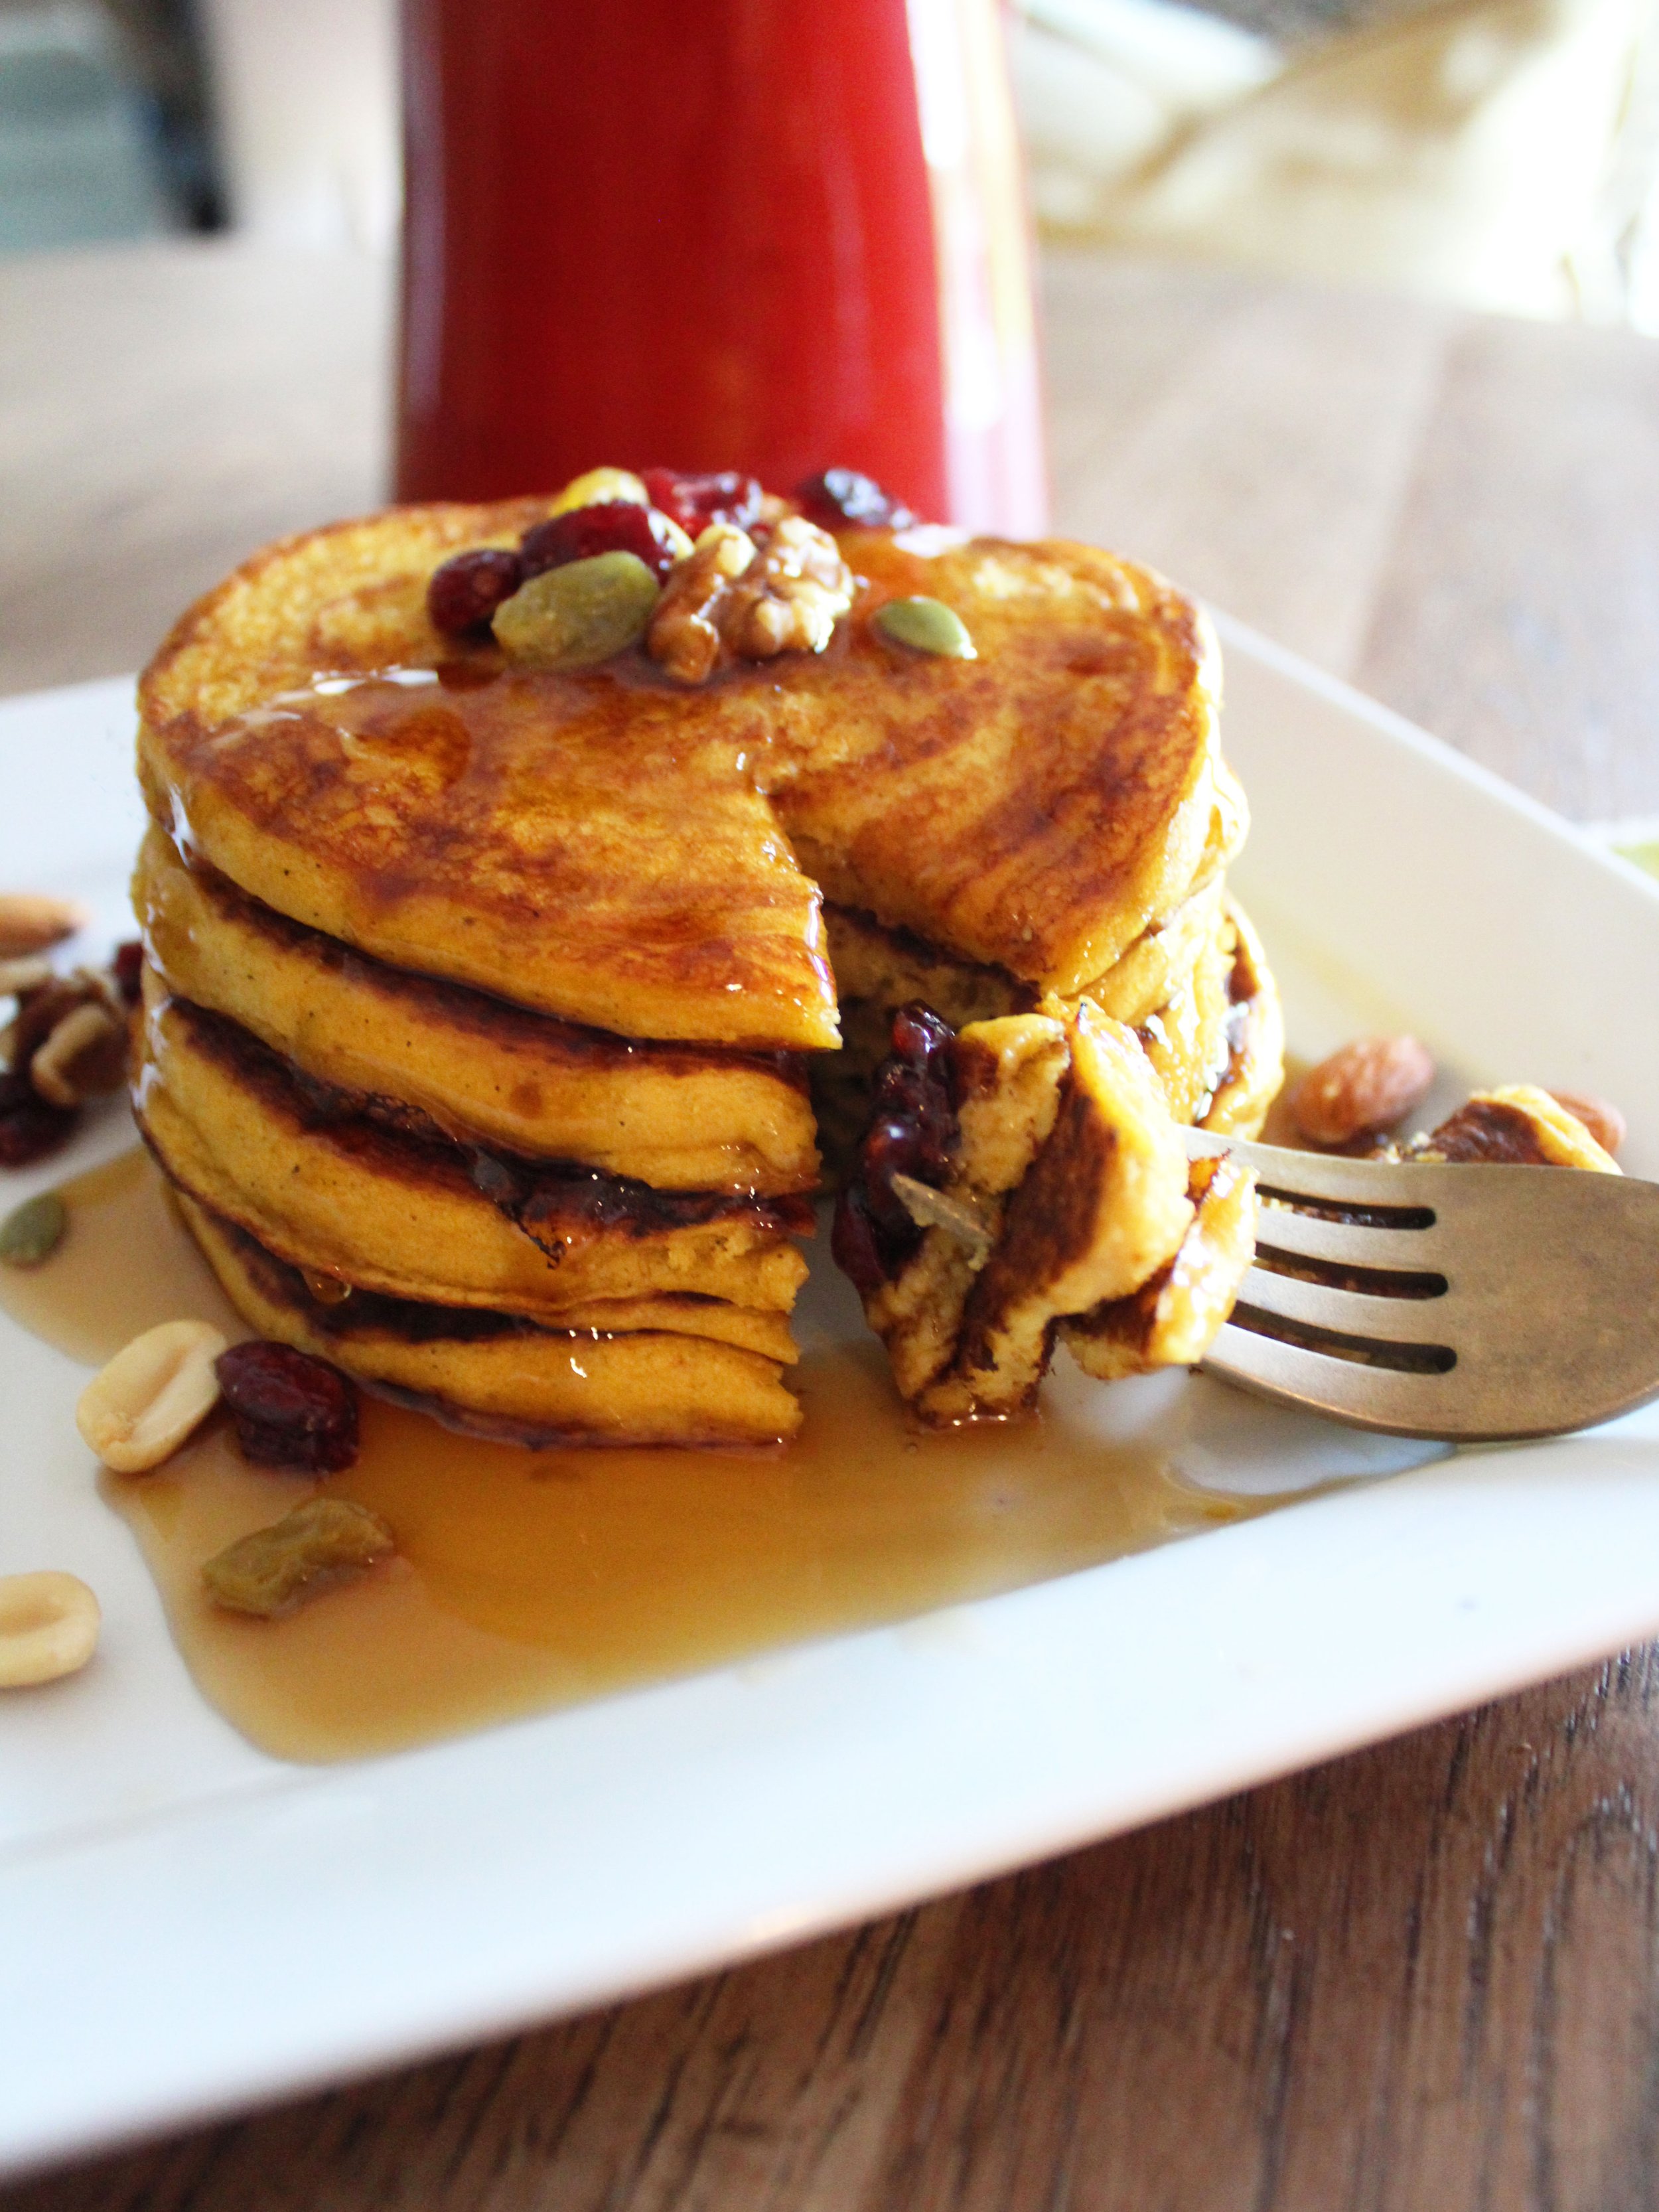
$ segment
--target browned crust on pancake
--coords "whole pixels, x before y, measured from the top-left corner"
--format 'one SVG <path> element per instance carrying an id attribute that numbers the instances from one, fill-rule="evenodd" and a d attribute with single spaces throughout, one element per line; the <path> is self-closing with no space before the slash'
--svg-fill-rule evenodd
<path id="1" fill-rule="evenodd" d="M 872 532 L 848 546 L 866 584 L 848 623 L 843 667 L 831 656 L 787 672 L 778 726 L 762 773 L 802 862 L 830 901 L 868 910 L 968 959 L 999 965 L 1046 990 L 1074 996 L 1186 892 L 1203 863 L 1213 812 L 1219 678 L 1218 649 L 1202 611 L 1161 577 L 1098 550 L 1054 540 L 1025 546 L 984 538 L 926 558 L 897 539 Z M 969 662 L 901 653 L 880 642 L 870 618 L 890 598 L 936 596 L 963 616 L 981 656 Z M 808 713 L 806 702 L 833 703 L 832 722 Z"/>
<path id="2" fill-rule="evenodd" d="M 637 653 L 599 667 L 382 702 L 378 695 L 260 723 L 256 744 L 226 734 L 235 716 L 307 684 L 313 671 L 435 665 L 447 650 L 427 625 L 422 593 L 432 566 L 456 544 L 509 540 L 538 508 L 522 501 L 496 507 L 407 509 L 269 549 L 177 625 L 141 685 L 141 766 L 151 811 L 181 840 L 268 905 L 399 966 L 416 967 L 627 1035 L 818 1048 L 834 1042 L 833 988 L 818 940 L 817 890 L 1046 989 L 1073 995 L 1182 896 L 1204 864 L 1215 805 L 1217 653 L 1200 610 L 1160 578 L 1089 547 L 985 540 L 929 551 L 874 532 L 848 539 L 864 584 L 826 652 L 735 668 L 702 689 L 677 692 Z M 896 648 L 871 622 L 890 598 L 916 592 L 945 599 L 966 618 L 981 657 L 960 662 Z M 397 708 L 395 738 L 350 719 Z M 488 653 L 468 662 L 467 684 L 501 666 Z"/>
<path id="3" fill-rule="evenodd" d="M 1228 1061 L 1211 1097 L 1194 1118 L 1196 1125 L 1218 1133 L 1256 1139 L 1284 1081 L 1285 1029 L 1281 1001 L 1254 926 L 1237 901 L 1228 898 L 1227 913 L 1235 933 L 1234 957 L 1227 989 L 1232 1006 L 1228 1023 Z"/>
<path id="4" fill-rule="evenodd" d="M 786 1048 L 835 1043 L 834 985 L 822 952 L 817 895 L 749 774 L 755 719 L 681 694 L 639 655 L 564 676 L 503 672 L 499 654 L 459 654 L 430 628 L 423 600 L 429 572 L 455 545 L 509 540 L 546 502 L 399 509 L 267 549 L 200 602 L 177 625 L 140 684 L 139 773 L 152 813 L 179 841 L 276 910 L 392 963 L 499 992 L 522 1004 L 627 1035 Z M 315 672 L 366 676 L 394 665 L 447 669 L 457 681 L 418 696 L 388 685 L 270 720 L 270 705 L 307 688 Z M 384 709 L 379 732 L 341 741 L 359 714 Z M 479 673 L 502 678 L 481 694 Z"/>
<path id="5" fill-rule="evenodd" d="M 691 1046 L 637 1043 L 520 1009 L 495 996 L 399 971 L 274 913 L 210 871 L 188 869 L 164 833 L 152 824 L 142 848 L 132 888 L 149 961 L 177 995 L 229 1018 L 313 1077 L 358 1093 L 393 1095 L 420 1108 L 450 1137 L 538 1158 L 568 1158 L 661 1188 L 787 1194 L 816 1187 L 818 1166 L 801 1055 L 747 1055 Z"/>
<path id="6" fill-rule="evenodd" d="M 373 1162 L 377 1172 L 400 1176 L 416 1189 L 437 1182 L 479 1192 L 514 1218 L 545 1249 L 608 1232 L 641 1238 L 738 1216 L 782 1236 L 811 1234 L 814 1209 L 805 1198 L 710 1192 L 667 1192 L 576 1165 L 520 1158 L 489 1148 L 458 1146 L 418 1110 L 397 1101 L 357 1096 L 305 1077 L 236 1024 L 177 997 L 168 1006 L 189 1028 L 194 1044 L 300 1127 L 324 1133 L 337 1148 Z"/>
<path id="7" fill-rule="evenodd" d="M 1196 1212 L 1177 1252 L 1135 1292 L 1059 1322 L 1059 1335 L 1085 1372 L 1104 1382 L 1172 1365 L 1190 1365 L 1200 1360 L 1231 1311 L 1240 1284 L 1254 1259 L 1258 1212 L 1254 1171 L 1229 1158 L 1191 1163 L 1188 1194 Z"/>
<path id="8" fill-rule="evenodd" d="M 180 1193 L 180 1212 L 232 1303 L 256 1330 L 335 1362 L 374 1393 L 464 1431 L 535 1448 L 668 1444 L 712 1449 L 761 1446 L 783 1441 L 800 1426 L 801 1406 L 784 1386 L 777 1362 L 729 1342 L 642 1331 L 617 1335 L 517 1324 L 507 1318 L 377 1297 L 354 1328 L 323 1328 L 317 1308 L 289 1294 L 289 1270 L 217 1215 Z"/>
<path id="9" fill-rule="evenodd" d="M 313 1334 L 346 1344 L 355 1336 L 374 1334 L 416 1344 L 435 1340 L 476 1344 L 516 1334 L 554 1338 L 578 1343 L 631 1332 L 682 1334 L 757 1352 L 783 1364 L 793 1364 L 798 1354 L 787 1338 L 787 1321 L 775 1314 L 744 1314 L 720 1299 L 688 1293 L 613 1303 L 623 1313 L 607 1328 L 600 1317 L 605 1302 L 597 1302 L 568 1325 L 482 1308 L 453 1306 L 395 1296 L 356 1285 L 342 1285 L 349 1294 L 325 1302 L 314 1295 L 302 1270 L 273 1253 L 251 1233 L 175 1187 L 175 1194 L 191 1224 L 205 1220 L 270 1304 L 289 1310 Z"/>
<path id="10" fill-rule="evenodd" d="M 969 1378 L 995 1365 L 993 1338 L 1005 1328 L 1011 1310 L 1029 1297 L 1030 1285 L 1058 1279 L 1087 1255 L 1097 1229 L 1098 1193 L 1107 1181 L 1117 1142 L 1116 1133 L 1069 1072 L 1064 1082 L 1055 1125 L 1009 1203 L 1000 1237 L 968 1295 L 953 1364 L 954 1371 Z M 1019 1404 L 1032 1404 L 1050 1355 L 1056 1322 L 1048 1322 L 1040 1363 Z"/>
<path id="11" fill-rule="evenodd" d="M 205 897 L 217 908 L 346 978 L 354 990 L 433 1009 L 448 1025 L 499 1044 L 520 1044 L 541 1057 L 562 1059 L 621 1074 L 646 1057 L 666 1072 L 690 1073 L 706 1069 L 749 1068 L 804 1093 L 807 1087 L 806 1055 L 791 1051 L 750 1052 L 682 1042 L 626 1037 L 551 1015 L 532 1012 L 497 994 L 397 968 L 312 929 L 255 899 L 199 860 L 190 870 Z"/>
<path id="12" fill-rule="evenodd" d="M 787 1312 L 806 1267 L 775 1212 L 780 1206 L 804 1221 L 810 1210 L 798 1199 L 749 1204 L 717 1196 L 708 1220 L 647 1225 L 644 1213 L 607 1224 L 604 1214 L 628 1194 L 586 1176 L 573 1212 L 557 1204 L 556 1176 L 486 1192 L 474 1170 L 507 1179 L 505 1164 L 378 1127 L 370 1119 L 315 1119 L 313 1103 L 267 1066 L 246 1081 L 240 1052 L 227 1056 L 204 1045 L 191 1010 L 172 1002 L 147 972 L 135 1100 L 140 1127 L 175 1182 L 293 1264 L 396 1297 L 525 1314 L 556 1327 L 588 1325 L 592 1304 L 695 1291 L 755 1311 Z M 539 1200 L 534 1237 L 517 1216 Z"/>

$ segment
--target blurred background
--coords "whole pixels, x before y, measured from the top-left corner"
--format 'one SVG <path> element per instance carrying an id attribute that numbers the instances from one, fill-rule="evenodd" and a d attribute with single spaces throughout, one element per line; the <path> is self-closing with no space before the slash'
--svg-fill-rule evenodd
<path id="1" fill-rule="evenodd" d="M 1659 0 L 1022 0 L 1014 19 L 1015 68 L 1036 216 L 1045 235 L 1394 289 L 1525 316 L 1659 329 Z M 398 224 L 398 180 L 394 0 L 0 0 L 0 254 L 230 228 L 283 246 L 387 247 Z"/>

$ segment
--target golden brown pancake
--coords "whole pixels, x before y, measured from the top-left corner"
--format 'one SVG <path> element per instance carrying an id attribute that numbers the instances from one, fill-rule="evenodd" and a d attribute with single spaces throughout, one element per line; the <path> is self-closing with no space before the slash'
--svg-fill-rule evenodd
<path id="1" fill-rule="evenodd" d="M 1248 924 L 1224 896 L 1246 809 L 1218 750 L 1218 656 L 1204 617 L 1162 579 L 1091 548 L 964 539 L 951 532 L 845 532 L 827 647 L 720 662 L 707 683 L 678 683 L 637 647 L 584 669 L 546 669 L 431 629 L 427 581 L 451 552 L 514 539 L 550 502 L 398 510 L 269 548 L 183 617 L 142 683 L 139 770 L 154 820 L 135 884 L 149 947 L 137 1090 L 141 1123 L 233 1299 L 254 1325 L 455 1417 L 616 1440 L 744 1441 L 789 1433 L 799 1414 L 781 1382 L 817 1156 L 799 1054 L 812 1059 L 820 1110 L 851 1133 L 902 1003 L 921 1000 L 961 1029 L 959 1144 L 941 1183 L 915 1184 L 891 1233 L 921 1249 L 866 1307 L 890 1347 L 901 1389 L 932 1419 L 1003 1414 L 1030 1402 L 1062 1322 L 1105 1360 L 1153 1364 L 1219 1323 L 1249 1195 L 1187 1169 L 1176 1122 L 1254 1132 L 1279 1077 L 1278 1002 Z M 943 600 L 974 640 L 968 659 L 910 650 L 876 619 L 891 599 Z"/>
<path id="2" fill-rule="evenodd" d="M 451 1424 L 534 1444 L 756 1444 L 789 1436 L 800 1424 L 800 1404 L 783 1386 L 777 1362 L 724 1343 L 653 1332 L 550 1331 L 515 1317 L 402 1301 L 359 1291 L 342 1304 L 324 1306 L 308 1295 L 303 1277 L 229 1224 L 181 1195 L 185 1220 L 238 1311 L 263 1334 L 347 1367 L 383 1394 L 414 1401 Z"/>
<path id="3" fill-rule="evenodd" d="M 637 653 L 576 672 L 505 672 L 494 647 L 459 657 L 428 627 L 422 597 L 432 567 L 455 547 L 508 539 L 542 508 L 409 508 L 291 541 L 258 556 L 179 623 L 142 684 L 140 766 L 151 811 L 185 848 L 276 911 L 395 964 L 486 988 L 525 1006 L 631 1036 L 791 1048 L 834 1044 L 834 988 L 822 948 L 817 890 L 1042 988 L 1073 994 L 1184 900 L 1204 868 L 1218 811 L 1217 653 L 1202 615 L 1162 580 L 1087 547 L 851 532 L 842 544 L 864 585 L 826 652 L 737 666 L 702 688 L 678 689 Z M 918 592 L 945 600 L 967 622 L 980 657 L 950 660 L 889 644 L 870 619 L 889 599 Z M 407 684 L 376 674 L 442 665 L 445 680 Z"/>
<path id="4" fill-rule="evenodd" d="M 393 969 L 271 912 L 212 873 L 186 868 L 163 832 L 152 826 L 141 852 L 133 894 L 152 963 L 177 994 L 231 1018 L 307 1073 L 342 1089 L 401 1100 L 422 1110 L 449 1134 L 471 1136 L 530 1156 L 569 1159 L 665 1188 L 783 1193 L 812 1188 L 818 1176 L 811 1111 L 799 1061 L 631 1042 L 521 1010 L 480 992 Z"/>
<path id="5" fill-rule="evenodd" d="M 686 1296 L 774 1315 L 787 1313 L 806 1267 L 791 1237 L 811 1225 L 801 1200 L 749 1200 L 696 1194 L 651 1194 L 596 1176 L 518 1180 L 504 1162 L 384 1125 L 337 1099 L 307 1092 L 273 1055 L 234 1026 L 167 995 L 154 973 L 148 975 L 136 1103 L 141 1128 L 173 1182 L 291 1264 L 397 1297 L 518 1313 L 568 1326 L 583 1325 L 596 1302 Z M 683 1328 L 717 1310 L 698 1303 L 685 1309 Z"/>

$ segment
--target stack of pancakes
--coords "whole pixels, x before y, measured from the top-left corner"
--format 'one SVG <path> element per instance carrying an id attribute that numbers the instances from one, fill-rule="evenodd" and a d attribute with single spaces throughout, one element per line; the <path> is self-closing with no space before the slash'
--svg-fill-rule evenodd
<path id="1" fill-rule="evenodd" d="M 190 611 L 147 672 L 141 690 L 140 772 L 153 820 L 136 879 L 148 959 L 135 1098 L 143 1130 L 228 1294 L 252 1324 L 467 1425 L 533 1438 L 720 1443 L 787 1437 L 800 1416 L 784 1380 L 818 1164 L 810 1067 L 827 1136 L 853 1127 L 896 1005 L 922 998 L 955 1024 L 1045 1006 L 1094 1007 L 1137 1035 L 1175 1120 L 1252 1133 L 1279 1078 L 1277 1005 L 1257 947 L 1223 887 L 1244 810 L 1218 752 L 1217 653 L 1201 616 L 1164 582 L 1090 548 L 848 530 L 841 541 L 860 592 L 826 650 L 737 665 L 684 689 L 634 650 L 599 666 L 556 672 L 514 667 L 488 640 L 460 647 L 429 627 L 425 593 L 434 567 L 460 549 L 512 543 L 552 501 L 400 510 L 272 547 Z M 946 602 L 969 625 L 978 658 L 944 659 L 891 643 L 870 620 L 887 599 L 921 593 Z"/>

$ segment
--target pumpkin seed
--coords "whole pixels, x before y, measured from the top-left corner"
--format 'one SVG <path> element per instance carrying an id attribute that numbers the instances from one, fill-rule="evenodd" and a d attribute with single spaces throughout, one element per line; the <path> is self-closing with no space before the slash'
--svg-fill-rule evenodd
<path id="1" fill-rule="evenodd" d="M 32 1267 L 41 1264 L 56 1249 L 64 1233 L 69 1218 L 64 1201 L 55 1192 L 44 1192 L 15 1208 L 0 1226 L 0 1261 L 13 1267 Z"/>
<path id="2" fill-rule="evenodd" d="M 919 596 L 888 601 L 873 616 L 874 625 L 884 635 L 915 650 L 936 656 L 968 659 L 978 658 L 971 636 L 961 617 L 945 604 L 929 597 Z"/>
<path id="3" fill-rule="evenodd" d="M 495 612 L 494 634 L 511 658 L 530 666 L 547 669 L 575 668 L 598 665 L 637 642 L 644 635 L 660 594 L 651 569 L 633 553 L 615 550 L 544 571 L 532 578 Z"/>

